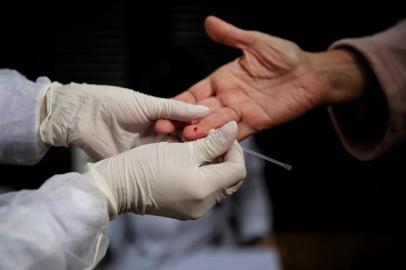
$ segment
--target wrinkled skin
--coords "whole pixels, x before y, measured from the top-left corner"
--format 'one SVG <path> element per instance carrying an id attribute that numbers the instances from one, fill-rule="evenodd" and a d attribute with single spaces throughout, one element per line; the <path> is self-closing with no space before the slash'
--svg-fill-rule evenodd
<path id="1" fill-rule="evenodd" d="M 215 17 L 208 17 L 205 22 L 206 33 L 215 41 L 233 47 L 241 49 L 243 53 L 241 57 L 219 68 L 207 77 L 176 97 L 176 99 L 190 103 L 208 106 L 211 110 L 209 114 L 201 120 L 193 122 L 184 128 L 183 135 L 186 139 L 191 140 L 206 136 L 210 129 L 217 128 L 232 120 L 237 121 L 239 130 L 238 139 L 241 140 L 256 132 L 285 122 L 294 119 L 324 102 L 326 96 L 323 83 L 309 58 L 309 54 L 301 50 L 295 43 L 255 31 L 247 31 L 239 29 Z M 155 130 L 160 133 L 169 133 L 184 127 L 178 123 L 165 120 L 160 120 L 156 123 Z"/>

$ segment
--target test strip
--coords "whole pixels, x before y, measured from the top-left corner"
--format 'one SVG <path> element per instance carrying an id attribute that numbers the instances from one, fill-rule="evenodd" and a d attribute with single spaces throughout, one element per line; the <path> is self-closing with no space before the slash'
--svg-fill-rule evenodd
<path id="1" fill-rule="evenodd" d="M 288 164 L 284 163 L 274 159 L 261 154 L 250 149 L 243 147 L 242 146 L 243 151 L 252 155 L 263 159 L 280 166 L 284 168 L 289 171 L 292 169 L 292 166 Z"/>

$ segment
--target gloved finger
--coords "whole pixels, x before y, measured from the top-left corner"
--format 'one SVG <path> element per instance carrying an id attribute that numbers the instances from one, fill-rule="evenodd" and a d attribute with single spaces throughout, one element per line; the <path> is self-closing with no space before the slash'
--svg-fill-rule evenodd
<path id="1" fill-rule="evenodd" d="M 184 126 L 185 128 L 185 123 L 181 123 L 176 121 L 163 119 L 159 119 L 155 124 L 155 132 L 159 134 L 168 134 L 174 132 L 175 130 L 179 130 L 183 131 Z M 218 109 L 222 107 L 222 105 L 220 101 L 215 97 L 210 97 L 200 101 L 199 104 L 207 107 L 211 109 L 210 110 L 214 109 Z M 197 123 L 200 121 L 196 120 L 195 120 L 191 122 L 193 123 Z M 203 133 L 201 137 L 197 137 L 200 138 L 206 135 L 208 133 Z"/>
<path id="2" fill-rule="evenodd" d="M 243 30 L 232 25 L 214 16 L 210 16 L 206 18 L 204 25 L 206 31 L 210 38 L 216 42 L 232 47 L 243 49 L 247 47 L 255 41 L 256 37 L 256 32 Z"/>
<path id="3" fill-rule="evenodd" d="M 150 120 L 157 120 L 162 118 L 180 121 L 189 121 L 201 118 L 208 114 L 209 110 L 210 109 L 202 105 L 195 105 L 186 103 L 176 100 L 160 98 L 150 97 L 150 99 L 144 110 L 145 110 Z"/>
<path id="4" fill-rule="evenodd" d="M 223 162 L 215 164 L 211 164 L 200 167 L 200 169 L 210 183 L 209 187 L 213 187 L 212 192 L 218 194 L 230 195 L 234 192 L 240 187 L 241 181 L 246 175 L 245 161 L 242 149 L 238 142 L 234 141 L 233 145 L 231 147 L 226 154 Z"/>
<path id="5" fill-rule="evenodd" d="M 211 161 L 227 152 L 227 151 L 232 145 L 235 140 L 236 140 L 238 131 L 237 125 L 235 121 L 231 121 L 222 127 L 211 133 L 206 137 L 196 141 L 190 142 L 193 146 L 194 154 L 199 164 L 205 162 Z"/>
<path id="6" fill-rule="evenodd" d="M 210 83 L 209 79 L 205 78 L 192 86 L 187 90 L 176 96 L 173 99 L 187 103 L 194 104 L 198 102 L 199 100 L 203 99 L 212 95 L 213 90 Z M 165 119 L 160 119 L 155 124 L 155 132 L 160 133 L 167 134 L 173 132 L 177 129 L 177 125 L 173 121 Z"/>
<path id="7" fill-rule="evenodd" d="M 206 136 L 211 129 L 215 129 L 233 120 L 238 122 L 240 119 L 235 110 L 233 110 L 227 107 L 223 107 L 212 112 L 199 121 L 198 123 L 185 127 L 183 131 L 183 136 L 188 140 L 195 140 Z"/>
<path id="8" fill-rule="evenodd" d="M 175 121 L 166 119 L 161 119 L 157 120 L 154 126 L 154 129 L 156 133 L 161 134 L 168 134 L 173 132 L 179 128 L 179 123 Z M 173 99 L 181 101 L 192 104 L 195 104 L 195 100 L 193 96 L 194 95 L 192 95 L 186 91 L 175 97 Z"/>

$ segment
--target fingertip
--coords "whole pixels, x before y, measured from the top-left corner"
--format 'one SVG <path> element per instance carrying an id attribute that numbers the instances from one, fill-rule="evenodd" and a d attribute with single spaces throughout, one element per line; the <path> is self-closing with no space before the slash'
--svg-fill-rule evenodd
<path id="1" fill-rule="evenodd" d="M 194 140 L 202 138 L 208 135 L 208 131 L 198 125 L 191 125 L 184 128 L 183 135 L 187 140 Z"/>
<path id="2" fill-rule="evenodd" d="M 206 17 L 204 23 L 206 28 L 208 25 L 209 24 L 210 24 L 217 21 L 221 21 L 222 20 L 217 17 L 213 15 L 210 15 Z"/>
<path id="3" fill-rule="evenodd" d="M 219 42 L 220 42 L 217 32 L 224 26 L 220 23 L 223 22 L 223 21 L 218 18 L 214 16 L 209 16 L 205 19 L 204 23 L 204 27 L 206 32 L 214 41 Z"/>
<path id="4" fill-rule="evenodd" d="M 212 39 L 216 42 L 221 43 L 225 45 L 242 49 L 246 47 L 252 40 L 253 36 L 248 32 L 233 25 L 219 18 L 212 16 L 206 18 L 204 25 L 206 32 L 210 37 Z"/>
<path id="5" fill-rule="evenodd" d="M 213 15 L 208 15 L 205 20 L 207 21 L 210 20 L 214 19 L 218 19 L 218 17 Z"/>

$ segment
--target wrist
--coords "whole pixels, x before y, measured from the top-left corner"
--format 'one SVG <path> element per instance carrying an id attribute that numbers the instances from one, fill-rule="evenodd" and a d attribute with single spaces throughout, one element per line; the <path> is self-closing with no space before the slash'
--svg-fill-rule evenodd
<path id="1" fill-rule="evenodd" d="M 106 200 L 108 213 L 111 220 L 115 218 L 119 214 L 119 210 L 118 201 L 111 187 L 106 180 L 104 175 L 103 177 L 98 170 L 98 163 L 88 163 L 86 166 L 86 172 L 83 174 L 90 183 L 91 183 L 95 190 L 97 192 Z M 106 160 L 100 161 L 105 162 Z"/>
<path id="2" fill-rule="evenodd" d="M 368 78 L 366 64 L 363 58 L 356 52 L 350 49 L 338 49 L 329 51 L 317 53 L 309 53 L 309 59 L 316 73 L 319 78 L 324 90 L 324 97 L 322 103 L 327 105 L 334 104 L 338 104 L 352 101 L 360 98 L 363 94 L 368 82 Z"/>
<path id="3" fill-rule="evenodd" d="M 63 91 L 58 88 L 64 87 L 57 82 L 53 82 L 51 85 L 42 101 L 40 112 L 40 120 L 39 131 L 41 139 L 44 143 L 54 146 L 61 146 L 68 147 L 67 137 L 68 135 L 68 128 L 70 127 L 67 123 L 71 123 L 73 118 L 74 118 L 74 114 L 67 112 L 66 107 L 67 102 L 64 99 L 61 94 Z M 69 99 L 70 103 L 68 104 L 72 104 L 72 99 Z"/>

